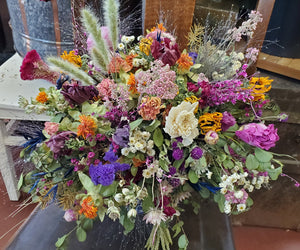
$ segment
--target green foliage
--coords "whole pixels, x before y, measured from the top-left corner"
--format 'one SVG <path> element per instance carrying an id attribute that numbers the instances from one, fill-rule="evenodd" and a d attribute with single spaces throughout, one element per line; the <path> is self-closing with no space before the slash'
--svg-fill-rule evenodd
<path id="1" fill-rule="evenodd" d="M 86 240 L 87 236 L 86 232 L 83 228 L 79 226 L 80 227 L 77 227 L 76 231 L 76 235 L 79 242 L 84 242 Z"/>
<path id="2" fill-rule="evenodd" d="M 122 207 L 121 212 L 120 218 L 119 220 L 122 225 L 123 225 L 124 229 L 124 234 L 126 235 L 134 229 L 135 225 L 135 220 L 130 218 L 128 218 L 127 213 L 127 209 L 124 207 Z"/>
<path id="3" fill-rule="evenodd" d="M 161 147 L 163 144 L 164 137 L 163 136 L 162 132 L 160 128 L 156 128 L 153 135 L 153 139 L 154 143 L 157 147 Z"/>
<path id="4" fill-rule="evenodd" d="M 179 237 L 178 241 L 178 245 L 180 249 L 187 249 L 188 244 L 188 240 L 185 234 L 183 234 Z"/>

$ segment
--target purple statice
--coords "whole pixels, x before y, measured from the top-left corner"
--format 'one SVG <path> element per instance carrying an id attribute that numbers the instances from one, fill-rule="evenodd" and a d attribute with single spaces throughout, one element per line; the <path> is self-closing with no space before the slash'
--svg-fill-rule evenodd
<path id="1" fill-rule="evenodd" d="M 99 91 L 93 86 L 92 85 L 88 86 L 82 86 L 77 83 L 77 82 L 73 82 L 69 84 L 65 84 L 62 86 L 61 93 L 71 106 L 74 106 L 82 103 L 88 100 L 92 100 L 97 97 L 98 97 L 99 93 Z"/>
<path id="2" fill-rule="evenodd" d="M 194 150 L 193 148 L 190 154 L 193 159 L 197 160 L 201 158 L 203 154 L 203 150 L 199 147 L 195 147 Z"/>
<path id="3" fill-rule="evenodd" d="M 120 163 L 116 162 L 111 164 L 114 166 L 115 172 L 120 171 L 125 171 L 129 169 L 130 169 L 130 165 L 125 163 Z"/>
<path id="4" fill-rule="evenodd" d="M 106 164 L 104 165 L 100 162 L 99 164 L 95 166 L 93 165 L 90 166 L 89 171 L 90 176 L 93 183 L 96 185 L 100 184 L 104 186 L 107 186 L 112 184 L 115 178 L 115 169 L 113 165 L 111 164 Z"/>
<path id="5" fill-rule="evenodd" d="M 130 133 L 130 129 L 129 122 L 127 118 L 121 118 L 121 120 L 118 127 L 112 137 L 114 143 L 122 147 L 127 147 L 128 145 Z"/>
<path id="6" fill-rule="evenodd" d="M 172 167 L 169 168 L 169 173 L 168 174 L 172 176 L 176 173 L 176 168 L 172 166 Z"/>
<path id="7" fill-rule="evenodd" d="M 109 111 L 105 113 L 104 118 L 108 119 L 111 123 L 111 127 L 114 127 L 112 128 L 119 126 L 119 125 L 121 122 L 122 117 L 128 117 L 128 112 L 123 110 L 122 107 L 118 106 L 117 106 L 115 107 L 114 107 Z"/>
<path id="8" fill-rule="evenodd" d="M 65 152 L 64 148 L 65 144 L 66 141 L 70 139 L 70 135 L 71 137 L 75 135 L 74 132 L 69 131 L 65 131 L 63 132 L 62 132 L 52 136 L 47 142 L 45 142 L 46 144 L 54 154 L 54 158 L 57 159 L 57 157 Z"/>
<path id="9" fill-rule="evenodd" d="M 164 65 L 161 61 L 157 60 L 151 64 L 151 68 L 146 71 L 141 71 L 136 74 L 136 79 L 138 83 L 136 88 L 141 95 L 146 94 L 150 96 L 154 96 L 158 97 L 162 99 L 174 99 L 177 94 L 179 90 L 177 84 L 175 83 L 176 75 L 175 71 L 171 70 L 169 65 Z"/>
<path id="10" fill-rule="evenodd" d="M 181 160 L 183 157 L 183 150 L 179 148 L 177 148 L 173 150 L 172 157 L 176 160 Z"/>
<path id="11" fill-rule="evenodd" d="M 226 131 L 227 130 L 232 126 L 236 124 L 236 120 L 229 112 L 225 111 L 224 113 L 223 111 L 223 116 L 221 121 L 221 125 L 222 131 Z"/>
<path id="12" fill-rule="evenodd" d="M 228 80 L 217 82 L 214 84 L 210 84 L 209 83 L 210 87 L 208 87 L 208 83 L 204 82 L 199 83 L 201 88 L 202 88 L 201 99 L 205 100 L 206 102 L 204 106 L 217 106 L 226 103 L 230 102 L 235 105 L 237 101 L 241 101 L 246 102 L 254 98 L 251 95 L 251 91 L 252 90 L 243 88 L 243 84 L 240 80 L 236 79 L 232 79 L 234 80 Z"/>
<path id="13" fill-rule="evenodd" d="M 175 188 L 181 185 L 181 183 L 180 179 L 175 178 L 171 178 L 169 179 L 168 180 L 169 184 L 173 187 Z"/>
<path id="14" fill-rule="evenodd" d="M 109 161 L 111 163 L 116 162 L 118 159 L 118 157 L 113 150 L 113 148 L 114 147 L 110 146 L 109 151 L 106 152 L 103 158 L 105 161 Z"/>

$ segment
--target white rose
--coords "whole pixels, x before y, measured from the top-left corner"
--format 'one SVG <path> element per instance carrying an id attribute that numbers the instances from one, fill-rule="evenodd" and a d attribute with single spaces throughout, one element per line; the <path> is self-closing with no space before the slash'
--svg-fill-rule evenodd
<path id="1" fill-rule="evenodd" d="M 199 135 L 198 125 L 198 121 L 194 115 L 194 111 L 199 103 L 193 103 L 193 104 L 184 101 L 179 105 L 175 107 L 172 107 L 166 119 L 165 129 L 163 130 L 171 136 L 171 138 L 182 137 L 183 141 L 183 145 L 186 146 L 190 145 L 193 141 L 193 139 Z"/>

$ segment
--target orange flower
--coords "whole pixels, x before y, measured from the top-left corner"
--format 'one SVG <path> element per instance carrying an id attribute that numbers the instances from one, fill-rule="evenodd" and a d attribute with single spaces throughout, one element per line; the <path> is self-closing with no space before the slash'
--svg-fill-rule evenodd
<path id="1" fill-rule="evenodd" d="M 78 125 L 77 132 L 77 136 L 82 136 L 85 140 L 88 135 L 95 135 L 95 131 L 97 127 L 95 120 L 92 117 L 84 115 L 80 115 L 82 116 L 79 116 L 79 120 L 81 123 L 82 124 Z"/>
<path id="2" fill-rule="evenodd" d="M 36 98 L 36 102 L 37 101 L 43 104 L 47 102 L 48 101 L 48 97 L 45 91 L 41 91 L 41 93 L 40 91 Z"/>
<path id="3" fill-rule="evenodd" d="M 193 60 L 192 59 L 188 54 L 184 53 L 182 53 L 180 57 L 177 61 L 176 63 L 178 64 L 178 73 L 180 74 L 184 74 L 188 73 L 188 72 L 190 68 L 193 64 Z"/>
<path id="4" fill-rule="evenodd" d="M 132 160 L 134 167 L 138 167 L 143 165 L 146 161 L 142 161 L 142 160 L 136 158 L 132 158 Z"/>
<path id="5" fill-rule="evenodd" d="M 66 50 L 60 57 L 64 60 L 68 61 L 74 65 L 80 67 L 82 66 L 82 61 L 80 55 L 76 55 L 74 50 L 73 52 L 73 50 L 69 52 L 69 55 Z"/>
<path id="6" fill-rule="evenodd" d="M 135 55 L 127 55 L 125 59 L 125 60 L 127 63 L 131 68 L 130 71 L 133 67 L 133 60 L 136 56 L 137 58 L 137 54 L 133 54 Z"/>
<path id="7" fill-rule="evenodd" d="M 254 97 L 254 101 L 264 100 L 265 98 L 265 93 L 269 91 L 271 88 L 271 84 L 273 80 L 268 77 L 252 77 L 249 83 L 250 85 L 250 87 L 248 87 L 252 90 L 252 94 L 250 94 Z"/>
<path id="8" fill-rule="evenodd" d="M 161 23 L 156 26 L 158 27 L 154 27 L 151 29 L 151 33 L 152 32 L 158 29 L 158 30 L 162 30 L 160 31 L 166 32 L 166 28 L 163 26 L 163 23 Z"/>
<path id="9" fill-rule="evenodd" d="M 221 121 L 223 117 L 222 113 L 216 112 L 212 113 L 206 113 L 199 118 L 199 125 L 201 129 L 201 134 L 205 134 L 209 131 L 212 130 L 216 132 L 222 131 L 221 130 Z"/>
<path id="10" fill-rule="evenodd" d="M 119 73 L 122 69 L 122 71 L 126 72 L 130 71 L 132 67 L 126 62 L 127 61 L 123 59 L 119 56 L 115 56 L 117 57 L 113 57 L 108 66 L 108 73 Z"/>
<path id="11" fill-rule="evenodd" d="M 138 93 L 137 88 L 136 90 L 136 86 L 135 75 L 131 73 L 130 72 L 129 80 L 128 78 L 127 85 L 129 86 L 129 90 L 133 95 Z"/>
<path id="12" fill-rule="evenodd" d="M 141 101 L 140 109 L 138 112 L 142 117 L 145 120 L 154 120 L 156 119 L 156 115 L 160 113 L 161 105 L 161 99 L 158 97 L 143 97 Z"/>
<path id="13" fill-rule="evenodd" d="M 82 203 L 81 206 L 82 207 L 79 211 L 80 215 L 81 214 L 83 213 L 87 218 L 94 219 L 97 215 L 98 208 L 96 206 L 95 208 L 94 202 L 93 202 L 91 197 L 90 196 L 86 198 L 85 198 Z"/>

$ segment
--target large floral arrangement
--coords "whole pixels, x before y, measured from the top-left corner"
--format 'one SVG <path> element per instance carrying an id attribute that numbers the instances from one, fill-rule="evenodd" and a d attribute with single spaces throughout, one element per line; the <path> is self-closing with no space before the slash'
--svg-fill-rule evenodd
<path id="1" fill-rule="evenodd" d="M 179 50 L 175 37 L 160 24 L 144 36 L 136 37 L 123 35 L 118 29 L 118 3 L 114 0 L 104 0 L 104 26 L 100 27 L 94 14 L 86 9 L 82 10 L 82 21 L 88 36 L 86 54 L 80 55 L 76 51 L 64 52 L 61 58 L 49 57 L 51 68 L 45 63 L 34 50 L 29 52 L 24 59 L 21 69 L 21 79 L 45 79 L 56 85 L 48 89 L 41 88 L 37 97 L 29 101 L 21 96 L 20 104 L 28 112 L 47 113 L 52 121 L 45 122 L 44 129 L 26 144 L 21 155 L 35 163 L 36 169 L 20 178 L 19 187 L 32 194 L 32 200 L 45 206 L 54 199 L 64 208 L 66 221 L 77 220 L 76 232 L 79 240 L 84 242 L 87 229 L 95 218 L 102 221 L 106 215 L 113 220 L 120 220 L 126 234 L 133 229 L 137 214 L 143 214 L 144 221 L 153 225 L 152 232 L 146 245 L 147 249 L 169 249 L 172 239 L 169 229 L 172 224 L 180 249 L 186 249 L 188 244 L 180 216 L 184 210 L 182 204 L 188 201 L 197 209 L 200 203 L 193 200 L 198 197 L 211 198 L 217 203 L 221 212 L 235 214 L 248 210 L 253 203 L 249 193 L 268 185 L 270 180 L 276 180 L 282 171 L 282 165 L 269 150 L 279 139 L 275 125 L 265 122 L 265 117 L 283 120 L 287 118 L 285 114 L 274 113 L 274 106 L 266 93 L 270 90 L 272 80 L 267 77 L 249 76 L 246 69 L 256 60 L 258 49 L 250 48 L 241 52 L 235 51 L 235 44 L 246 36 L 251 37 L 257 25 L 261 20 L 260 14 L 254 11 L 249 14 L 249 18 L 239 27 L 227 30 L 217 44 L 213 34 L 208 36 L 203 27 L 195 25 L 189 34 L 189 52 Z M 56 244 L 59 249 L 64 247 L 66 236 L 59 239 Z M 60 70 L 53 70 L 53 64 Z"/>

